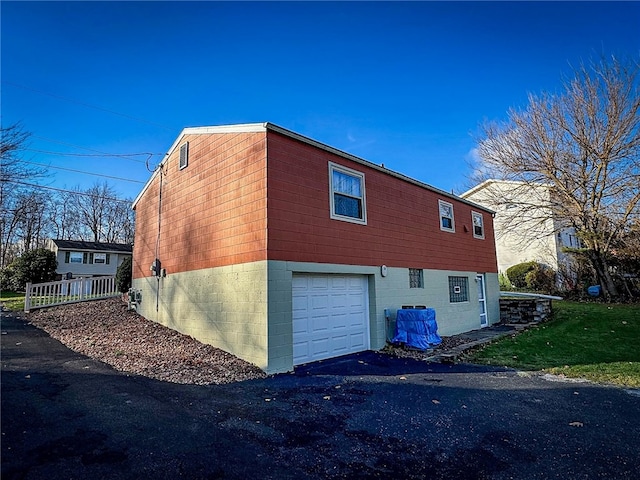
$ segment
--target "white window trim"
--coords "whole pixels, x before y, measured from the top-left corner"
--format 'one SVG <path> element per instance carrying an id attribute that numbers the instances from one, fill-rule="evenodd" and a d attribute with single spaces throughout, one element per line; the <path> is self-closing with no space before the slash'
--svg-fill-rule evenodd
<path id="1" fill-rule="evenodd" d="M 478 212 L 473 211 L 471 212 L 472 218 L 472 227 L 473 237 L 479 239 L 485 239 L 485 231 L 484 218 L 482 214 Z M 476 217 L 479 217 L 481 221 L 482 229 L 482 233 L 481 235 L 477 235 L 475 231 L 475 221 L 474 221 Z"/>
<path id="2" fill-rule="evenodd" d="M 438 200 L 438 220 L 441 230 L 448 232 L 455 233 L 454 205 L 453 204 L 442 200 Z M 447 228 L 443 226 L 442 222 L 441 207 L 443 206 L 449 206 L 451 209 L 451 220 L 452 226 L 451 228 Z"/>
<path id="3" fill-rule="evenodd" d="M 364 173 L 356 171 L 344 166 L 331 162 L 328 163 L 329 169 L 329 187 L 330 209 L 330 218 L 336 220 L 344 221 L 363 225 L 367 225 L 366 197 L 365 178 Z M 357 177 L 361 180 L 362 195 L 361 199 L 362 203 L 362 218 L 357 218 L 341 215 L 335 213 L 333 182 L 333 171 L 338 171 L 351 176 Z"/>

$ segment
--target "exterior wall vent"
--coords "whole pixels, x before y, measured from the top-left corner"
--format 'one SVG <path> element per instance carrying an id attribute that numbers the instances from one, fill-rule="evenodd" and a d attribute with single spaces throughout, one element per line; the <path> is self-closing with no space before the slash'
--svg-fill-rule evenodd
<path id="1" fill-rule="evenodd" d="M 188 163 L 188 150 L 189 142 L 185 142 L 180 148 L 179 170 L 180 169 L 181 170 L 187 167 Z"/>

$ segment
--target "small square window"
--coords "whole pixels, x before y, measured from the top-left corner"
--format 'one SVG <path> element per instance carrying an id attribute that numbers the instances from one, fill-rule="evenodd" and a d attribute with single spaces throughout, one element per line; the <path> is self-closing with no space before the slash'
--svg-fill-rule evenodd
<path id="1" fill-rule="evenodd" d="M 190 142 L 185 142 L 180 148 L 179 167 L 180 171 L 188 166 L 188 165 L 189 143 Z"/>
<path id="2" fill-rule="evenodd" d="M 330 214 L 331 218 L 355 223 L 366 224 L 366 210 L 365 193 L 364 174 L 330 162 L 329 164 Z"/>
<path id="3" fill-rule="evenodd" d="M 448 280 L 449 280 L 449 288 L 450 302 L 452 303 L 469 302 L 468 287 L 468 277 L 456 276 L 450 276 Z"/>
<path id="4" fill-rule="evenodd" d="M 439 208 L 440 226 L 441 230 L 452 232 L 455 232 L 454 215 L 453 208 L 453 204 L 446 202 L 442 200 L 438 200 Z"/>
<path id="5" fill-rule="evenodd" d="M 473 237 L 480 239 L 484 239 L 485 237 L 484 232 L 484 228 L 483 217 L 481 213 L 476 212 L 472 212 L 473 232 Z"/>
<path id="6" fill-rule="evenodd" d="M 423 269 L 409 268 L 409 280 L 410 288 L 424 288 Z"/>

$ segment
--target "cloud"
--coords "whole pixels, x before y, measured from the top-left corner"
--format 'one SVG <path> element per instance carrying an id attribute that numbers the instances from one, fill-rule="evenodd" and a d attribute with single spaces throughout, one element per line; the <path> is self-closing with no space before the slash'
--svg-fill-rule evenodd
<path id="1" fill-rule="evenodd" d="M 362 139 L 358 137 L 349 131 L 346 136 L 348 143 L 349 143 L 348 148 L 351 150 L 356 150 L 370 145 L 375 143 L 377 141 L 374 139 Z"/>
<path id="2" fill-rule="evenodd" d="M 468 176 L 472 183 L 478 183 L 485 179 L 493 177 L 491 168 L 487 164 L 480 155 L 478 148 L 471 148 L 464 157 L 471 173 Z"/>
<path id="3" fill-rule="evenodd" d="M 481 156 L 480 156 L 478 148 L 473 148 L 469 150 L 465 156 L 465 161 L 471 165 L 475 167 L 483 163 Z"/>

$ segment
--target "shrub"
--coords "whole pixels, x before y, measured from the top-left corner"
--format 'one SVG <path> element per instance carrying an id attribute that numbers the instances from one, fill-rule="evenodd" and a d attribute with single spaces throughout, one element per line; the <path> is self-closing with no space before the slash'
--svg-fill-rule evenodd
<path id="1" fill-rule="evenodd" d="M 528 289 L 540 292 L 552 293 L 555 289 L 556 285 L 556 274 L 553 269 L 546 265 L 535 262 L 533 269 L 526 273 L 525 277 L 526 285 Z"/>
<path id="2" fill-rule="evenodd" d="M 526 277 L 527 273 L 528 273 L 534 269 L 537 262 L 531 261 L 514 265 L 508 268 L 506 272 L 507 276 L 513 287 L 518 288 L 524 288 L 527 286 Z"/>
<path id="3" fill-rule="evenodd" d="M 116 274 L 116 285 L 118 289 L 121 293 L 125 293 L 130 289 L 132 281 L 132 257 L 129 256 L 125 258 L 118 268 Z"/>
<path id="4" fill-rule="evenodd" d="M 505 273 L 500 272 L 498 277 L 500 290 L 505 291 L 511 290 L 514 288 L 513 287 L 509 279 Z"/>
<path id="5" fill-rule="evenodd" d="M 57 263 L 55 252 L 42 248 L 26 251 L 9 266 L 13 272 L 12 281 L 14 290 L 24 291 L 27 283 L 41 283 L 55 280 L 56 275 Z"/>
<path id="6" fill-rule="evenodd" d="M 15 273 L 13 269 L 12 265 L 8 265 L 8 266 L 1 270 L 0 271 L 0 288 L 2 291 L 13 290 L 17 290 L 15 283 Z"/>

